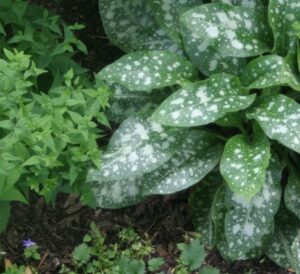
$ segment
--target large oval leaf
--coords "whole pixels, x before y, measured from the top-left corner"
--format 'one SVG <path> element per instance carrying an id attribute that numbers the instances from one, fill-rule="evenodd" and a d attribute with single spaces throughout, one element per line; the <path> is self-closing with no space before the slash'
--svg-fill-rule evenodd
<path id="1" fill-rule="evenodd" d="M 241 87 L 238 78 L 230 75 L 222 74 L 218 75 L 214 75 L 207 80 L 194 83 L 188 85 L 173 94 L 165 100 L 152 117 L 153 120 L 161 124 L 171 126 L 187 127 L 203 125 L 211 123 L 215 121 L 229 112 L 234 112 L 246 108 L 251 105 L 255 98 L 255 95 L 248 95 L 248 91 Z"/>
<path id="2" fill-rule="evenodd" d="M 265 254 L 273 261 L 278 265 L 285 268 L 292 268 L 294 262 L 291 248 L 293 243 L 299 232 L 300 223 L 298 219 L 284 208 L 281 208 L 279 212 L 276 216 L 275 230 L 270 239 L 265 245 Z"/>
<path id="3" fill-rule="evenodd" d="M 205 177 L 217 164 L 221 155 L 221 147 L 219 143 L 213 135 L 200 131 L 192 131 L 187 138 L 180 149 L 173 155 L 172 159 L 150 174 L 145 176 L 144 181 L 145 186 L 143 190 L 144 195 L 157 194 L 169 194 L 177 192 L 187 188 L 195 184 Z"/>
<path id="4" fill-rule="evenodd" d="M 249 63 L 245 69 L 241 79 L 241 82 L 250 89 L 259 89 L 266 88 L 274 86 L 283 86 L 288 85 L 294 89 L 300 91 L 300 85 L 299 78 L 293 70 L 292 66 L 288 61 L 288 59 L 275 55 L 266 55 L 258 58 Z"/>
<path id="5" fill-rule="evenodd" d="M 266 170 L 268 166 L 270 157 L 270 144 L 267 138 L 263 134 L 259 134 L 251 144 L 241 135 L 237 135 L 228 140 L 225 146 L 221 161 L 220 168 L 222 176 L 224 177 L 231 190 L 235 193 L 246 198 L 250 199 L 261 190 L 265 182 Z"/>
<path id="6" fill-rule="evenodd" d="M 137 50 L 144 50 L 163 49 L 177 52 L 181 52 L 178 46 L 169 38 L 165 32 L 161 30 L 155 21 L 152 11 L 147 0 L 134 1 L 112 0 L 99 0 L 99 9 L 104 27 L 107 35 L 112 43 L 119 47 L 126 52 L 129 52 Z"/>
<path id="7" fill-rule="evenodd" d="M 224 56 L 243 57 L 255 56 L 269 50 L 271 32 L 265 17 L 263 13 L 259 13 L 252 9 L 237 6 L 233 6 L 221 3 L 210 3 L 212 4 L 202 5 L 189 10 L 182 15 L 181 18 L 182 23 L 191 31 L 194 37 L 201 39 L 203 44 L 204 43 L 211 46 Z"/>
<path id="8" fill-rule="evenodd" d="M 294 22 L 300 21 L 300 5 L 298 1 L 290 0 L 292 1 L 280 0 L 282 1 L 276 0 L 270 0 L 269 3 L 269 15 L 268 13 L 269 22 L 274 34 L 275 43 L 274 44 L 274 51 L 278 54 L 284 56 L 289 52 L 296 52 L 297 46 L 297 37 L 295 32 L 292 26 Z"/>
<path id="9" fill-rule="evenodd" d="M 140 52 L 131 53 L 124 56 L 112 64 L 106 67 L 98 73 L 97 78 L 105 80 L 110 83 L 117 83 L 132 91 L 138 90 L 143 91 L 147 91 L 158 88 L 180 84 L 188 80 L 194 80 L 197 76 L 197 70 L 187 59 L 174 53 L 163 51 L 142 51 Z"/>
<path id="10" fill-rule="evenodd" d="M 180 33 L 179 17 L 180 13 L 184 11 L 189 8 L 202 4 L 202 0 L 184 0 L 186 1 L 178 0 L 167 1 L 165 0 L 153 0 L 149 1 L 156 19 L 159 24 L 169 35 L 177 44 L 182 44 Z"/>
<path id="11" fill-rule="evenodd" d="M 272 159 L 262 190 L 258 193 L 250 200 L 230 191 L 227 192 L 226 199 L 226 204 L 227 210 L 225 221 L 225 230 L 227 243 L 231 249 L 231 257 L 242 257 L 247 255 L 247 253 L 257 247 L 265 235 L 270 233 L 270 228 L 273 226 L 274 216 L 278 210 L 281 199 L 281 188 L 280 184 L 281 176 L 281 170 L 279 162 L 280 161 Z"/>
<path id="12" fill-rule="evenodd" d="M 248 114 L 248 118 L 256 119 L 259 123 L 265 133 L 269 138 L 274 139 L 278 141 L 287 147 L 300 153 L 300 124 L 299 120 L 300 116 L 300 108 L 299 104 L 292 99 L 286 96 L 282 95 L 273 95 L 262 98 L 258 105 L 251 110 Z"/>
<path id="13" fill-rule="evenodd" d="M 126 119 L 112 137 L 106 151 L 102 156 L 101 163 L 101 169 L 93 172 L 93 177 L 97 177 L 97 181 L 107 181 L 116 180 L 139 176 L 157 168 L 170 159 L 182 142 L 187 133 L 186 131 L 174 128 L 169 128 L 165 129 L 158 124 L 150 122 L 140 118 L 132 118 L 134 117 Z"/>

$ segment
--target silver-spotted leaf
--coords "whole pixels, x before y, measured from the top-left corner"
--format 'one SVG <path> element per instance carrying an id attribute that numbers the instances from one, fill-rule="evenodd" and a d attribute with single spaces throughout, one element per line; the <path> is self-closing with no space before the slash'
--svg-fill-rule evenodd
<path id="1" fill-rule="evenodd" d="M 299 219 L 300 221 L 300 180 L 297 175 L 296 175 L 292 173 L 289 176 L 287 185 L 284 192 L 284 196 L 285 204 L 287 208 L 288 209 L 296 215 Z"/>
<path id="2" fill-rule="evenodd" d="M 274 139 L 278 141 L 287 147 L 291 149 L 300 153 L 300 110 L 300 106 L 297 102 L 290 98 L 284 95 L 273 95 L 262 98 L 258 105 L 251 110 L 248 114 L 248 118 L 257 120 L 264 132 L 269 138 Z"/>
<path id="3" fill-rule="evenodd" d="M 245 256 L 262 242 L 263 237 L 269 233 L 274 221 L 274 216 L 278 211 L 281 199 L 281 188 L 280 184 L 281 176 L 281 170 L 279 161 L 276 161 L 272 158 L 270 162 L 270 166 L 267 171 L 265 182 L 261 191 L 255 195 L 251 200 L 247 199 L 229 190 L 226 196 L 226 203 L 227 211 L 225 219 L 225 232 L 228 245 L 231 250 L 231 256 L 237 258 Z"/>
<path id="4" fill-rule="evenodd" d="M 118 130 L 115 132 L 110 140 L 107 150 L 103 154 L 101 160 L 101 169 L 92 171 L 93 178 L 89 181 L 109 181 L 136 177 L 154 170 L 170 159 L 182 142 L 187 133 L 186 131 L 174 128 L 164 128 L 158 124 L 139 118 L 130 117 L 122 123 Z"/>
<path id="5" fill-rule="evenodd" d="M 175 52 L 182 52 L 178 45 L 172 41 L 164 31 L 160 29 L 154 18 L 153 13 L 147 0 L 132 1 L 114 0 L 99 0 L 99 9 L 104 27 L 107 35 L 111 42 L 126 52 L 130 52 L 138 50 L 151 50 L 158 49 L 169 50 Z"/>
<path id="6" fill-rule="evenodd" d="M 292 67 L 286 58 L 276 55 L 268 55 L 266 56 L 262 56 L 254 60 L 247 65 L 242 76 L 241 81 L 244 85 L 251 89 L 259 89 L 266 88 L 274 86 L 285 86 L 287 85 L 298 91 L 300 90 L 300 84 L 298 75 L 294 72 Z"/>
<path id="7" fill-rule="evenodd" d="M 173 94 L 165 100 L 152 116 L 153 120 L 161 124 L 171 126 L 187 127 L 203 125 L 211 123 L 217 120 L 221 117 L 230 112 L 234 112 L 249 107 L 255 99 L 255 95 L 248 95 L 248 90 L 242 88 L 237 77 L 225 74 L 218 74 L 220 75 L 215 75 L 206 80 L 193 83 L 186 86 Z"/>
<path id="8" fill-rule="evenodd" d="M 265 244 L 265 249 L 264 251 L 267 256 L 278 265 L 285 268 L 292 268 L 294 262 L 291 248 L 293 243 L 299 232 L 300 223 L 298 219 L 284 208 L 281 208 L 277 215 L 276 214 L 275 230 L 270 239 Z"/>
<path id="9" fill-rule="evenodd" d="M 231 190 L 235 193 L 246 198 L 250 199 L 261 190 L 265 182 L 266 170 L 269 164 L 270 154 L 270 144 L 267 138 L 262 134 L 258 134 L 255 139 L 251 144 L 241 135 L 237 135 L 229 139 L 226 144 L 224 150 L 221 161 L 220 168 L 221 173 Z"/>
<path id="10" fill-rule="evenodd" d="M 224 56 L 222 54 L 221 49 L 217 50 L 218 49 L 213 48 L 209 41 L 204 40 L 195 36 L 192 31 L 183 24 L 181 24 L 181 32 L 185 50 L 190 59 L 204 75 L 210 76 L 216 73 L 229 73 L 235 75 L 239 75 L 242 73 L 246 63 L 244 58 L 240 58 Z"/>
<path id="11" fill-rule="evenodd" d="M 266 10 L 266 5 L 264 5 L 264 0 L 227 0 L 214 0 L 211 2 L 219 2 L 223 3 L 228 4 L 239 6 L 246 8 L 254 9 L 255 10 L 261 12 L 265 12 Z"/>
<path id="12" fill-rule="evenodd" d="M 299 232 L 296 238 L 295 238 L 291 248 L 292 252 L 293 262 L 293 269 L 297 272 L 295 273 L 300 273 L 300 234 Z"/>
<path id="13" fill-rule="evenodd" d="M 254 9 L 220 3 L 210 3 L 212 4 L 203 5 L 193 8 L 182 14 L 181 19 L 182 24 L 189 29 L 194 37 L 201 39 L 201 43 L 207 46 L 211 46 L 219 52 L 222 56 L 243 57 L 255 56 L 269 50 L 271 31 L 266 20 L 266 16 L 262 13 L 257 12 Z"/>
<path id="14" fill-rule="evenodd" d="M 183 144 L 173 156 L 171 160 L 162 165 L 161 167 L 144 177 L 144 187 L 143 191 L 144 195 L 157 194 L 169 194 L 177 192 L 187 188 L 197 183 L 207 175 L 218 163 L 221 155 L 221 146 L 214 136 L 202 131 L 192 131 L 188 136 Z"/>
<path id="15" fill-rule="evenodd" d="M 223 229 L 225 213 L 225 207 L 224 203 L 225 195 L 225 188 L 223 183 L 222 185 L 222 179 L 217 176 L 211 175 L 204 179 L 199 185 L 199 186 L 195 192 L 193 192 L 189 200 L 189 204 L 192 210 L 192 219 L 195 230 L 200 233 L 202 242 L 211 247 L 218 243 L 220 237 L 220 233 L 223 233 Z"/>
<path id="16" fill-rule="evenodd" d="M 181 39 L 180 30 L 179 17 L 182 12 L 189 8 L 202 4 L 202 0 L 171 0 L 173 1 L 165 0 L 151 0 L 150 3 L 155 17 L 161 28 L 163 28 L 174 41 L 178 44 L 182 43 Z"/>
<path id="17" fill-rule="evenodd" d="M 119 85 L 114 84 L 111 88 L 112 90 L 112 94 L 110 97 L 110 107 L 108 108 L 106 113 L 109 120 L 117 123 L 121 123 L 126 119 L 133 116 L 145 116 L 150 113 L 154 112 L 154 111 L 159 105 L 170 93 L 170 91 L 164 90 L 160 90 L 156 92 L 150 92 L 130 91 Z"/>
<path id="18" fill-rule="evenodd" d="M 292 25 L 295 22 L 300 21 L 300 2 L 297 0 L 269 0 L 269 12 L 268 16 L 270 25 L 273 31 L 275 43 L 274 44 L 274 51 L 278 54 L 284 56 L 289 52 L 296 52 L 297 46 L 297 37 Z"/>
<path id="19" fill-rule="evenodd" d="M 165 51 L 141 51 L 128 54 L 122 57 L 112 64 L 107 66 L 97 74 L 97 78 L 104 80 L 112 84 L 115 83 L 119 84 L 132 91 L 149 91 L 151 90 L 183 83 L 188 80 L 194 80 L 197 76 L 197 70 L 187 59 L 177 54 Z"/>

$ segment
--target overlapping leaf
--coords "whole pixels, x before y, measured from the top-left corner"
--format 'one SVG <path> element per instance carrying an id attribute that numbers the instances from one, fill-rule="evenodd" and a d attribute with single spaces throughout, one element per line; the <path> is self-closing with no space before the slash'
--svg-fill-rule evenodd
<path id="1" fill-rule="evenodd" d="M 130 52 L 136 50 L 145 50 L 164 49 L 176 52 L 182 52 L 179 48 L 167 35 L 164 31 L 160 29 L 154 19 L 152 11 L 147 0 L 133 1 L 129 1 L 125 2 L 121 0 L 99 0 L 99 9 L 104 27 L 108 37 L 114 44 L 122 49 L 126 52 Z"/>
<path id="2" fill-rule="evenodd" d="M 265 254 L 273 261 L 280 266 L 286 268 L 292 268 L 294 263 L 293 255 L 291 248 L 293 243 L 299 232 L 300 223 L 298 219 L 293 215 L 283 208 L 281 208 L 279 213 L 276 215 L 276 219 L 275 230 L 270 239 L 265 245 Z"/>
<path id="3" fill-rule="evenodd" d="M 241 81 L 244 85 L 251 89 L 266 88 L 274 86 L 283 86 L 288 85 L 294 89 L 300 91 L 300 85 L 299 78 L 293 70 L 291 65 L 286 58 L 281 57 L 277 55 L 268 55 L 257 58 L 248 64 L 244 71 L 242 76 Z"/>
<path id="4" fill-rule="evenodd" d="M 300 112 L 300 108 L 299 104 L 292 99 L 284 95 L 273 95 L 262 98 L 258 105 L 251 110 L 248 115 L 249 118 L 252 118 L 258 121 L 264 132 L 269 138 L 274 139 L 278 141 L 287 147 L 300 153 Z"/>
<path id="5" fill-rule="evenodd" d="M 298 217 L 300 221 L 300 181 L 297 175 L 296 175 L 292 173 L 289 176 L 288 183 L 285 189 L 284 195 L 284 199 L 286 207 Z"/>
<path id="6" fill-rule="evenodd" d="M 123 179 L 134 177 L 147 173 L 157 168 L 170 159 L 170 158 L 181 144 L 187 132 L 179 129 L 171 128 L 165 129 L 158 124 L 149 122 L 140 118 L 132 118 L 134 117 L 126 119 L 112 137 L 106 151 L 101 158 L 102 164 L 100 170 L 92 172 L 92 181 L 107 181 Z"/>
<path id="7" fill-rule="evenodd" d="M 156 20 L 159 24 L 169 35 L 178 45 L 182 43 L 181 39 L 179 21 L 179 17 L 180 13 L 189 8 L 202 4 L 202 0 L 184 0 L 186 1 L 179 0 L 175 0 L 171 1 L 167 0 L 151 0 L 150 3 Z"/>
<path id="8" fill-rule="evenodd" d="M 192 219 L 195 230 L 201 234 L 201 238 L 204 243 L 209 246 L 213 246 L 218 243 L 220 236 L 223 232 L 223 228 L 225 213 L 225 207 L 224 203 L 225 195 L 225 186 L 219 183 L 223 180 L 217 176 L 212 175 L 207 178 L 203 180 L 197 189 L 190 198 L 189 203 L 192 209 Z"/>
<path id="9" fill-rule="evenodd" d="M 96 77 L 107 81 L 110 83 L 117 83 L 132 91 L 138 90 L 143 91 L 148 91 L 150 90 L 182 83 L 188 80 L 194 80 L 197 76 L 197 72 L 194 66 L 185 58 L 174 53 L 163 51 L 143 51 L 139 52 L 131 53 L 124 56 L 112 64 L 105 67 Z"/>
<path id="10" fill-rule="evenodd" d="M 270 155 L 270 145 L 268 139 L 263 134 L 259 134 L 251 144 L 241 135 L 237 135 L 228 140 L 225 146 L 220 166 L 220 170 L 228 185 L 233 192 L 239 195 L 249 199 L 251 198 L 261 190 L 265 182 L 266 172 L 269 163 Z"/>
<path id="11" fill-rule="evenodd" d="M 293 269 L 297 272 L 295 273 L 300 273 L 300 234 L 299 232 L 296 238 L 295 238 L 291 248 L 292 252 L 293 262 Z"/>
<path id="12" fill-rule="evenodd" d="M 182 145 L 177 147 L 178 151 L 173 155 L 172 159 L 167 162 L 157 169 L 145 175 L 137 177 L 131 177 L 126 179 L 114 180 L 103 180 L 100 172 L 94 169 L 89 171 L 88 181 L 92 182 L 94 192 L 98 206 L 109 208 L 118 208 L 130 205 L 140 201 L 146 196 L 153 194 L 171 194 L 187 188 L 197 183 L 213 169 L 219 160 L 221 152 L 221 148 L 219 144 L 213 136 L 204 132 L 198 131 L 192 131 L 187 137 Z"/>
<path id="13" fill-rule="evenodd" d="M 278 54 L 284 56 L 289 52 L 296 52 L 297 46 L 297 37 L 295 32 L 292 26 L 294 22 L 300 22 L 300 4 L 298 0 L 269 0 L 269 12 L 268 16 L 269 20 L 269 23 L 272 28 L 274 35 L 275 42 L 274 45 L 274 51 Z"/>
<path id="14" fill-rule="evenodd" d="M 258 55 L 269 50 L 270 46 L 270 30 L 266 21 L 266 18 L 263 13 L 256 12 L 254 9 L 228 5 L 229 4 L 217 3 L 210 3 L 212 4 L 202 5 L 189 10 L 181 16 L 181 22 L 191 31 L 193 36 L 202 40 L 202 43 L 208 46 L 210 45 L 224 56 L 241 57 L 246 57 Z"/>
<path id="15" fill-rule="evenodd" d="M 240 258 L 247 255 L 247 253 L 257 247 L 259 243 L 261 243 L 264 236 L 269 234 L 273 225 L 274 217 L 279 207 L 281 199 L 281 188 L 280 184 L 281 174 L 281 169 L 278 160 L 272 159 L 262 190 L 251 199 L 246 199 L 243 197 L 230 191 L 227 192 L 226 199 L 226 206 L 228 210 L 225 219 L 225 228 L 226 238 L 232 257 Z"/>
<path id="16" fill-rule="evenodd" d="M 176 92 L 166 99 L 154 114 L 152 118 L 155 121 L 164 125 L 173 126 L 188 127 L 208 124 L 215 121 L 227 113 L 236 111 L 247 108 L 255 100 L 255 95 L 248 95 L 248 91 L 241 87 L 239 80 L 234 76 L 223 74 L 218 75 L 214 75 L 207 80 L 194 83 L 188 85 Z"/>

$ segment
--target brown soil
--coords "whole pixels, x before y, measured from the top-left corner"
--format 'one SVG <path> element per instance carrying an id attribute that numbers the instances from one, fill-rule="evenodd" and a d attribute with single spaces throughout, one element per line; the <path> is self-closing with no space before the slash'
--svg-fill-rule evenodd
<path id="1" fill-rule="evenodd" d="M 0 243 L 7 254 L 6 257 L 17 263 L 24 263 L 22 255 L 23 251 L 22 240 L 29 238 L 35 241 L 41 248 L 42 254 L 46 254 L 45 259 L 39 268 L 39 273 L 57 273 L 62 263 L 69 264 L 71 251 L 81 242 L 83 237 L 89 230 L 89 225 L 92 221 L 96 223 L 100 230 L 108 235 L 109 241 L 113 242 L 116 238 L 116 234 L 121 228 L 131 226 L 143 237 L 149 236 L 156 248 L 157 255 L 166 257 L 167 266 L 164 273 L 171 274 L 177 258 L 176 243 L 182 242 L 184 233 L 192 231 L 186 193 L 181 194 L 169 197 L 153 197 L 140 204 L 129 208 L 118 210 L 106 210 L 100 209 L 94 210 L 81 206 L 70 196 L 60 195 L 55 208 L 45 205 L 43 199 L 34 198 L 29 206 L 16 203 L 13 208 L 12 216 L 6 233 L 0 237 Z M 86 29 L 79 32 L 79 38 L 85 42 L 89 51 L 89 56 L 77 56 L 83 65 L 96 72 L 122 55 L 121 51 L 112 46 L 105 36 L 98 12 L 97 0 L 61 0 L 58 5 L 52 0 L 30 0 L 33 2 L 44 5 L 62 16 L 67 23 L 82 23 L 86 25 Z M 249 261 L 229 263 L 224 261 L 216 251 L 211 251 L 207 259 L 207 263 L 220 269 L 222 273 L 241 274 L 251 270 L 253 274 L 285 274 L 292 273 L 276 266 L 265 258 L 260 261 Z"/>

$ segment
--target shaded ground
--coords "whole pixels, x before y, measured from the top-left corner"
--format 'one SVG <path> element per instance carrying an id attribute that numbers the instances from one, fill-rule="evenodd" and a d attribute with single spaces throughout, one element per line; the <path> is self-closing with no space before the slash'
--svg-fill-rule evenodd
<path id="1" fill-rule="evenodd" d="M 19 204 L 14 205 L 11 220 L 6 234 L 0 237 L 0 242 L 7 253 L 6 257 L 17 263 L 22 263 L 22 254 L 23 250 L 21 244 L 23 239 L 30 238 L 38 243 L 42 250 L 42 254 L 48 254 L 39 269 L 39 273 L 57 273 L 61 265 L 70 263 L 70 255 L 75 246 L 81 243 L 83 237 L 89 230 L 89 225 L 91 221 L 95 222 L 101 231 L 105 232 L 113 243 L 118 230 L 131 224 L 140 235 L 148 235 L 156 247 L 157 255 L 165 257 L 168 265 L 164 272 L 169 274 L 176 262 L 176 243 L 181 242 L 184 233 L 192 230 L 186 196 L 181 194 L 177 196 L 151 198 L 140 204 L 126 209 L 118 210 L 93 210 L 80 206 L 75 199 L 65 196 L 60 196 L 55 209 L 45 205 L 42 199 L 34 199 L 29 207 Z M 79 33 L 79 38 L 85 42 L 89 50 L 89 56 L 77 56 L 84 66 L 89 68 L 96 73 L 105 65 L 122 55 L 121 51 L 112 46 L 105 36 L 98 12 L 97 0 L 61 0 L 59 5 L 52 0 L 32 0 L 32 2 L 41 4 L 57 12 L 69 23 L 84 23 L 87 28 Z M 225 263 L 216 251 L 212 251 L 207 259 L 208 264 L 219 268 L 224 273 L 243 274 L 250 270 L 258 274 L 286 274 L 291 273 L 277 267 L 266 259 L 262 262 L 256 261 Z M 4 270 L 0 263 L 0 273 Z"/>

